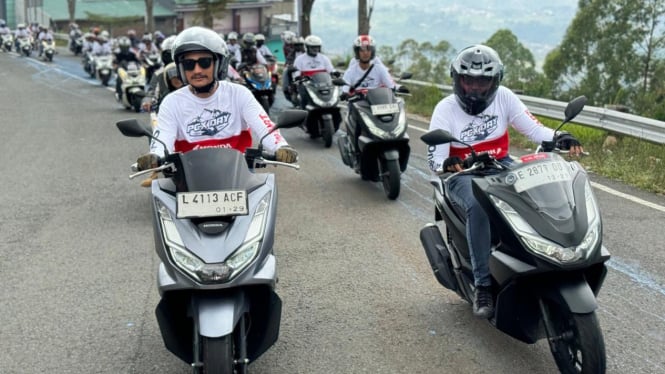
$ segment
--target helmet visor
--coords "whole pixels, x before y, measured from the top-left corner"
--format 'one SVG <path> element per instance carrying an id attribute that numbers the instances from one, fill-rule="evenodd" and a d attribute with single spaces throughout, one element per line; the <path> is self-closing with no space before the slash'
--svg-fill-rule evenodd
<path id="1" fill-rule="evenodd" d="M 488 92 L 492 86 L 493 82 L 493 77 L 484 77 L 486 76 L 477 77 L 465 75 L 461 75 L 459 81 L 464 91 L 468 94 L 473 94 L 482 95 Z"/>

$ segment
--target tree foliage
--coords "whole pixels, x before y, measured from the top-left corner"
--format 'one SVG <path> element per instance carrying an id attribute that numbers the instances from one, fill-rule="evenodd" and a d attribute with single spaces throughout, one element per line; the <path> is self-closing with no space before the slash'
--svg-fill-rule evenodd
<path id="1" fill-rule="evenodd" d="M 504 77 L 502 84 L 518 92 L 524 93 L 533 96 L 540 96 L 549 94 L 550 86 L 543 75 L 536 71 L 536 66 L 534 57 L 530 50 L 520 43 L 517 37 L 510 30 L 502 29 L 494 33 L 484 44 L 496 50 L 500 57 L 504 65 Z"/>
<path id="2" fill-rule="evenodd" d="M 404 41 L 395 49 L 389 46 L 380 46 L 378 53 L 383 61 L 397 70 L 410 72 L 414 75 L 412 79 L 442 84 L 449 83 L 449 67 L 453 49 L 450 43 L 446 41 L 440 41 L 435 45 L 429 42 L 419 43 L 413 39 L 408 39 Z"/>
<path id="3" fill-rule="evenodd" d="M 665 0 L 580 0 L 578 11 L 567 31 L 561 44 L 547 56 L 543 69 L 547 77 L 553 84 L 555 97 L 564 100 L 582 94 L 586 95 L 592 105 L 620 104 L 629 106 L 642 115 L 653 115 L 652 107 L 662 101 L 665 85 L 660 75 L 663 71 L 663 54 L 665 45 L 662 24 L 665 13 Z"/>

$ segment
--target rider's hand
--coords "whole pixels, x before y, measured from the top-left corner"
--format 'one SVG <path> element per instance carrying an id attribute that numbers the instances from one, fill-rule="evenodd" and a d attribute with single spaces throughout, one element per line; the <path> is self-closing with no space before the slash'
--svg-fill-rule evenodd
<path id="1" fill-rule="evenodd" d="M 407 87 L 400 85 L 399 85 L 395 87 L 395 92 L 399 93 L 406 94 L 410 93 L 410 91 Z"/>
<path id="2" fill-rule="evenodd" d="M 442 167 L 445 173 L 446 172 L 458 172 L 463 170 L 462 165 L 462 161 L 459 157 L 455 156 L 451 156 L 453 157 L 448 157 L 444 162 Z"/>
<path id="3" fill-rule="evenodd" d="M 346 92 L 343 92 L 340 96 L 340 100 L 343 101 L 347 101 L 350 96 L 350 94 Z"/>
<path id="4" fill-rule="evenodd" d="M 298 158 L 298 152 L 293 148 L 289 146 L 281 146 L 275 153 L 275 157 L 276 161 L 287 163 L 295 163 Z"/>
<path id="5" fill-rule="evenodd" d="M 577 156 L 583 153 L 583 149 L 580 142 L 573 136 L 570 133 L 563 131 L 557 133 L 555 140 L 556 144 L 556 147 L 562 150 L 568 150 L 570 155 Z"/>
<path id="6" fill-rule="evenodd" d="M 145 170 L 158 167 L 160 162 L 160 159 L 158 155 L 154 153 L 148 153 L 141 156 L 137 159 L 137 167 L 139 171 Z"/>

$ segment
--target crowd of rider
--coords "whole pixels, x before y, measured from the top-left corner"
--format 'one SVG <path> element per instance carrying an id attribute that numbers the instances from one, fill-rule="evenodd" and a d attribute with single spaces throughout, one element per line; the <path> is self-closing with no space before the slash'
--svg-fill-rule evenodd
<path id="1" fill-rule="evenodd" d="M 54 35 L 52 29 L 44 25 L 41 25 L 36 22 L 31 23 L 29 26 L 24 23 L 17 24 L 17 28 L 13 31 L 8 27 L 6 22 L 4 19 L 0 19 L 0 38 L 4 39 L 7 36 L 11 36 L 13 40 L 15 50 L 19 51 L 20 41 L 23 40 L 27 40 L 33 47 L 33 49 L 39 50 L 39 56 L 42 56 L 43 52 L 43 42 L 50 43 L 54 41 Z"/>

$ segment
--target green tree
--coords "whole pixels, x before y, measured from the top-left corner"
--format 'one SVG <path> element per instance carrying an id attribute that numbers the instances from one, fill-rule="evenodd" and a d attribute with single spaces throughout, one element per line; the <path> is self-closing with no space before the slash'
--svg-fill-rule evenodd
<path id="1" fill-rule="evenodd" d="M 395 49 L 388 46 L 380 46 L 378 53 L 381 58 L 386 64 L 395 69 L 412 73 L 414 80 L 418 80 L 442 84 L 449 83 L 449 69 L 450 59 L 454 50 L 448 41 L 440 41 L 435 45 L 429 42 L 419 43 L 413 39 L 406 39 Z"/>
<path id="2" fill-rule="evenodd" d="M 665 0 L 580 0 L 578 12 L 567 30 L 562 43 L 547 56 L 543 69 L 546 75 L 553 83 L 553 93 L 557 99 L 566 100 L 580 94 L 586 95 L 590 100 L 590 105 L 619 104 L 631 105 L 649 102 L 651 95 L 653 78 L 658 65 L 656 57 L 663 52 L 663 38 L 658 33 L 659 27 L 665 13 Z"/>
<path id="3" fill-rule="evenodd" d="M 533 96 L 547 95 L 549 92 L 549 85 L 543 74 L 536 71 L 535 64 L 535 60 L 530 50 L 520 43 L 517 37 L 510 30 L 502 29 L 494 33 L 485 43 L 497 51 L 504 65 L 504 78 L 502 84 L 518 92 L 521 92 Z"/>

